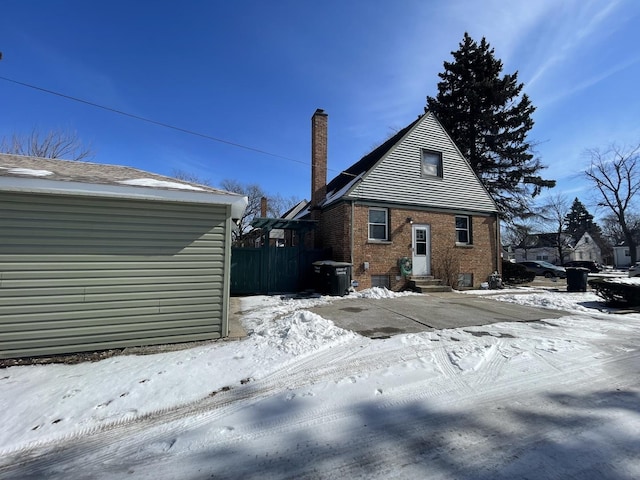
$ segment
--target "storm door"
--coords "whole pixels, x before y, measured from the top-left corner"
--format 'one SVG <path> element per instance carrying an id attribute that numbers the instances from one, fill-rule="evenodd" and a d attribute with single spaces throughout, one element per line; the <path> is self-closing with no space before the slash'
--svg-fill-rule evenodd
<path id="1" fill-rule="evenodd" d="M 430 225 L 418 225 L 414 224 L 412 227 L 412 275 L 417 276 L 427 276 L 431 274 L 430 255 Z"/>

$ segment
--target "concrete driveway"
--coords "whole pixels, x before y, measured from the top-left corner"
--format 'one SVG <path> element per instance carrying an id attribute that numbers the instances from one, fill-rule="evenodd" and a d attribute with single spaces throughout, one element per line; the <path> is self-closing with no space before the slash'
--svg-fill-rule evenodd
<path id="1" fill-rule="evenodd" d="M 380 338 L 402 333 L 415 333 L 443 329 L 483 325 L 500 322 L 531 321 L 556 318 L 567 315 L 567 312 L 525 306 L 492 300 L 483 296 L 454 293 L 434 293 L 385 299 L 347 298 L 324 306 L 314 307 L 311 311 L 334 322 L 338 326 L 371 338 Z"/>

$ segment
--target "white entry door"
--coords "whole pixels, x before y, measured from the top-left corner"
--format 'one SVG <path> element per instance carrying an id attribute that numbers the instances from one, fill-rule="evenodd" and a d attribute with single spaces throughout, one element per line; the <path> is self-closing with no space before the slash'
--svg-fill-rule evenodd
<path id="1" fill-rule="evenodd" d="M 414 224 L 412 227 L 412 275 L 417 276 L 427 276 L 431 274 L 430 249 L 430 225 L 418 225 Z"/>

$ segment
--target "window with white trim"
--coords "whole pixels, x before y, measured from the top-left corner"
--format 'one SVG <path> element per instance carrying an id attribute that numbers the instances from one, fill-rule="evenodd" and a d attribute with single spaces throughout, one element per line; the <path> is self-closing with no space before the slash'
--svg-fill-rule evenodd
<path id="1" fill-rule="evenodd" d="M 422 162 L 421 160 L 422 175 L 424 177 L 443 177 L 442 164 L 442 154 L 438 152 L 431 151 L 422 149 Z"/>
<path id="2" fill-rule="evenodd" d="M 456 216 L 455 219 L 456 241 L 457 244 L 463 244 L 468 245 L 472 244 L 471 229 L 471 218 L 468 216 Z"/>
<path id="3" fill-rule="evenodd" d="M 369 208 L 368 229 L 369 231 L 368 236 L 369 240 L 384 241 L 388 240 L 388 209 L 382 208 L 372 208 Z"/>

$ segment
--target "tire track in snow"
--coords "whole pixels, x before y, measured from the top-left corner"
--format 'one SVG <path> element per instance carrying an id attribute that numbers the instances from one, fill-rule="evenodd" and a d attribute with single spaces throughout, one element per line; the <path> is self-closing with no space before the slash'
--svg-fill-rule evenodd
<path id="1" fill-rule="evenodd" d="M 516 391 L 521 401 L 529 401 L 529 391 L 536 392 L 539 388 L 534 384 L 542 381 L 556 386 L 558 379 L 565 388 L 584 382 L 588 378 L 597 382 L 599 378 L 596 372 L 589 371 L 576 367 L 560 372 L 550 369 L 533 382 L 526 378 L 518 378 L 482 392 L 471 393 L 467 392 L 457 398 L 441 397 L 435 403 L 433 397 L 428 396 L 430 410 L 449 409 L 452 403 L 468 405 L 470 410 L 478 410 L 501 401 L 508 402 Z M 302 428 L 313 430 L 314 427 L 342 421 L 352 416 L 353 412 L 348 412 L 349 402 L 342 404 L 333 404 L 325 410 L 319 409 L 298 414 L 295 421 L 279 422 L 259 422 L 247 424 L 240 430 L 234 429 L 232 442 L 239 445 L 267 437 L 296 433 Z M 387 447 L 387 442 L 379 442 L 380 427 L 378 430 L 368 433 L 358 429 L 358 435 L 350 435 L 348 448 L 357 452 L 367 451 L 371 444 L 376 444 L 376 452 L 374 457 L 366 457 L 368 471 L 376 471 L 378 478 L 384 478 L 379 469 L 389 462 L 397 465 L 400 457 L 410 465 L 415 452 L 408 452 L 395 446 Z M 424 438 L 426 433 L 430 428 L 425 429 L 425 425 L 398 415 L 397 407 L 403 407 L 408 404 L 426 398 L 421 385 L 414 385 L 410 392 L 408 388 L 401 397 L 377 404 L 375 408 L 379 411 L 379 417 L 403 432 L 409 438 Z M 295 454 L 309 456 L 315 464 L 323 464 L 323 478 L 342 478 L 361 471 L 362 464 L 355 458 L 353 463 L 336 465 L 334 469 L 331 468 L 334 453 L 341 450 L 340 446 L 329 449 L 316 445 L 308 445 L 305 450 Z M 261 461 L 251 462 L 252 474 L 256 478 L 260 478 L 260 470 L 254 470 L 262 464 L 266 465 L 274 455 L 274 451 L 266 451 Z M 640 355 L 637 353 L 617 360 L 632 365 Z M 518 433 L 519 439 L 536 437 L 537 432 Z M 486 439 L 471 437 L 466 440 L 468 444 L 476 444 Z M 234 466 L 224 466 L 232 477 L 238 473 Z M 207 449 L 218 443 L 229 443 L 228 438 L 220 442 L 207 441 Z M 583 375 L 574 376 L 569 374 L 582 370 Z M 295 471 L 292 475 L 306 473 L 303 471 Z M 225 478 L 225 473 L 221 471 L 220 478 Z M 403 477 L 400 472 L 394 474 Z M 429 446 L 427 441 L 425 448 Z"/>
<path id="2" fill-rule="evenodd" d="M 193 416 L 188 423 L 189 428 L 197 427 L 251 406 L 278 391 L 285 392 L 292 384 L 299 388 L 321 381 L 334 381 L 356 373 L 368 373 L 413 359 L 421 359 L 430 354 L 444 376 L 440 381 L 448 384 L 449 388 L 430 390 L 427 382 L 396 389 L 397 398 L 391 398 L 376 405 L 381 411 L 416 401 L 433 400 L 451 391 L 464 392 L 465 402 L 471 399 L 475 402 L 481 399 L 479 395 L 488 396 L 484 403 L 508 397 L 514 388 L 522 390 L 531 382 L 526 378 L 513 378 L 492 388 L 472 389 L 461 377 L 460 372 L 451 362 L 445 346 L 434 349 L 430 346 L 413 346 L 413 353 L 409 355 L 405 344 L 392 350 L 376 351 L 361 356 L 364 343 L 336 345 L 321 352 L 311 354 L 300 361 L 285 366 L 269 375 L 248 384 L 187 405 L 122 420 L 75 433 L 66 437 L 39 442 L 2 454 L 3 463 L 15 462 L 19 466 L 27 466 L 32 460 L 38 460 L 41 467 L 73 460 L 75 454 L 71 444 L 82 436 L 83 444 L 83 455 L 88 455 L 97 464 L 117 459 L 119 454 L 104 447 L 116 440 L 126 437 L 138 437 L 137 442 L 143 444 L 161 428 L 165 436 L 187 429 L 187 424 L 175 425 L 176 421 Z M 317 425 L 340 420 L 348 414 L 319 410 L 301 414 L 297 421 L 284 425 L 278 422 L 271 426 L 264 424 L 260 436 L 282 433 L 300 425 Z M 560 370 L 554 369 L 536 375 L 537 383 L 559 377 L 564 377 L 585 367 L 573 367 L 569 364 Z M 601 367 L 610 363 L 624 361 L 631 366 L 637 362 L 640 355 L 636 350 L 623 354 L 598 360 L 597 365 Z M 255 432 L 237 438 L 257 438 Z M 15 468 L 15 464 L 0 468 L 0 472 Z M 494 368 L 491 361 L 480 370 Z M 451 400 L 447 398 L 435 403 L 445 404 Z M 481 373 L 489 378 L 492 374 Z"/>
<path id="3" fill-rule="evenodd" d="M 340 344 L 327 348 L 320 352 L 313 352 L 300 360 L 287 363 L 283 367 L 264 377 L 236 388 L 224 389 L 211 396 L 186 404 L 134 416 L 129 416 L 85 429 L 60 437 L 51 437 L 9 450 L 0 452 L 0 457 L 6 459 L 19 457 L 25 461 L 39 456 L 38 452 L 53 449 L 57 451 L 63 450 L 65 445 L 71 445 L 75 440 L 100 435 L 107 438 L 115 438 L 123 431 L 129 431 L 131 435 L 135 435 L 136 431 L 151 428 L 157 425 L 182 419 L 190 416 L 201 417 L 203 422 L 208 422 L 250 406 L 242 402 L 246 400 L 258 401 L 278 391 L 286 391 L 292 384 L 301 387 L 312 384 L 326 377 L 337 380 L 362 372 L 373 371 L 388 367 L 407 356 L 406 348 L 400 347 L 381 355 L 376 352 L 362 356 L 362 350 L 369 342 L 354 344 Z"/>

